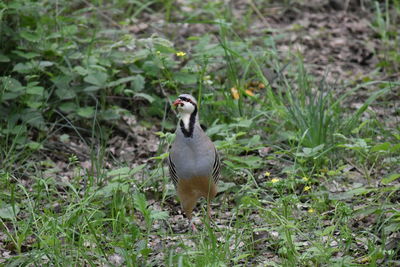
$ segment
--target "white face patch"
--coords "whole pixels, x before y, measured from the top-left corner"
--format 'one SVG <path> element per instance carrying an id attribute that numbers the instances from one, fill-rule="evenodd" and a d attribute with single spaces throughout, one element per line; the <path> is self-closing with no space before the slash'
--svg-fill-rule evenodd
<path id="1" fill-rule="evenodd" d="M 189 114 L 189 115 L 194 112 L 195 107 L 192 103 L 188 102 L 182 102 L 177 108 L 179 112 L 181 115 L 185 114 Z"/>

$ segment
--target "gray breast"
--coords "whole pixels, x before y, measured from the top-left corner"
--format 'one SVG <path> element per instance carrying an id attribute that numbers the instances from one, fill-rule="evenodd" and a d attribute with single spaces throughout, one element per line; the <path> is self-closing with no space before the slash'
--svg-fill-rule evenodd
<path id="1" fill-rule="evenodd" d="M 193 137 L 188 138 L 183 136 L 179 128 L 176 133 L 176 138 L 171 148 L 170 153 L 171 159 L 175 165 L 176 173 L 179 179 L 189 179 L 194 177 L 203 176 L 211 177 L 215 154 L 214 146 L 210 139 L 205 134 L 199 126 L 194 128 Z"/>

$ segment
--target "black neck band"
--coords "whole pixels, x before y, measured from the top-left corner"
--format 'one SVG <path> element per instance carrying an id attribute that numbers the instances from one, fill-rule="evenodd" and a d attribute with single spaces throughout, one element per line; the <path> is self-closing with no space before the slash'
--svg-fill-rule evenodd
<path id="1" fill-rule="evenodd" d="M 189 138 L 193 137 L 194 126 L 196 121 L 197 110 L 197 106 L 195 105 L 194 104 L 195 109 L 194 110 L 190 116 L 189 125 L 188 130 L 186 130 L 185 126 L 182 120 L 180 120 L 180 127 L 182 132 L 185 137 Z"/>

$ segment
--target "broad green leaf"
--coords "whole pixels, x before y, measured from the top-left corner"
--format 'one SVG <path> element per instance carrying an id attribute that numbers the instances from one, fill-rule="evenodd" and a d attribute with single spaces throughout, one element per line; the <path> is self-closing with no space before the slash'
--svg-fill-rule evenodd
<path id="1" fill-rule="evenodd" d="M 218 192 L 224 192 L 236 186 L 236 184 L 232 182 L 226 182 L 220 181 L 218 184 Z"/>
<path id="2" fill-rule="evenodd" d="M 32 62 L 28 62 L 26 63 L 19 63 L 14 66 L 13 71 L 23 74 L 25 74 L 29 73 L 35 69 Z"/>
<path id="3" fill-rule="evenodd" d="M 95 115 L 94 114 L 95 111 L 93 107 L 89 106 L 89 107 L 78 108 L 77 113 L 80 116 L 84 118 L 91 118 Z"/>
<path id="4" fill-rule="evenodd" d="M 111 120 L 118 120 L 120 118 L 120 114 L 115 110 L 111 109 L 106 109 L 108 110 L 103 110 L 99 112 L 99 115 L 102 119 L 110 121 Z"/>
<path id="5" fill-rule="evenodd" d="M 13 78 L 9 77 L 2 77 L 1 80 L 3 86 L 6 91 L 19 92 L 24 90 L 25 88 L 25 87 L 21 85 L 21 83 L 17 80 Z"/>
<path id="6" fill-rule="evenodd" d="M 135 79 L 132 80 L 132 86 L 135 91 L 140 91 L 144 89 L 145 81 L 144 77 L 141 75 L 137 75 L 136 74 Z"/>
<path id="7" fill-rule="evenodd" d="M 316 156 L 324 147 L 324 143 L 313 148 L 304 147 L 302 148 L 302 152 L 297 153 L 294 155 L 301 157 L 312 157 Z"/>
<path id="8" fill-rule="evenodd" d="M 57 88 L 64 89 L 69 89 L 70 87 L 70 82 L 74 79 L 69 75 L 59 75 L 52 78 L 51 77 L 51 81 L 55 84 Z"/>
<path id="9" fill-rule="evenodd" d="M 34 52 L 27 52 L 18 50 L 14 50 L 13 53 L 16 54 L 21 57 L 28 59 L 32 59 L 36 57 L 39 57 L 41 54 Z"/>
<path id="10" fill-rule="evenodd" d="M 155 100 L 153 97 L 147 94 L 143 93 L 137 93 L 133 96 L 143 98 L 147 100 L 151 103 Z"/>
<path id="11" fill-rule="evenodd" d="M 89 86 L 87 87 L 82 91 L 87 92 L 95 92 L 99 90 L 100 89 L 102 88 L 98 86 Z"/>
<path id="12" fill-rule="evenodd" d="M 74 66 L 74 71 L 78 73 L 79 75 L 84 76 L 89 74 L 89 70 L 86 69 L 81 66 L 76 66 L 75 68 Z"/>
<path id="13" fill-rule="evenodd" d="M 106 73 L 102 72 L 97 72 L 87 75 L 84 79 L 84 81 L 91 84 L 99 86 L 104 86 L 108 77 L 108 76 Z"/>
<path id="14" fill-rule="evenodd" d="M 15 205 L 13 210 L 13 207 L 11 205 L 7 205 L 0 208 L 0 218 L 5 219 L 14 219 L 18 214 L 20 210 L 18 206 L 16 205 Z"/>
<path id="15" fill-rule="evenodd" d="M 131 81 L 133 81 L 137 79 L 137 75 L 133 75 L 135 76 L 132 76 L 121 78 L 115 81 L 109 82 L 107 86 L 109 87 L 113 87 L 118 86 L 118 85 L 127 83 Z"/>
<path id="16" fill-rule="evenodd" d="M 44 119 L 41 113 L 38 111 L 34 109 L 30 108 L 31 109 L 25 109 L 22 113 L 21 117 L 23 121 L 24 121 L 30 125 L 43 130 L 47 129 Z"/>
<path id="17" fill-rule="evenodd" d="M 14 99 L 23 94 L 21 93 L 23 92 L 7 92 L 5 93 L 1 96 L 1 100 L 6 101 L 4 100 L 9 100 Z"/>
<path id="18" fill-rule="evenodd" d="M 35 87 L 30 87 L 26 89 L 27 94 L 33 95 L 37 95 L 42 96 L 44 91 L 44 88 L 40 86 L 33 86 Z"/>
<path id="19" fill-rule="evenodd" d="M 39 34 L 36 32 L 31 32 L 23 30 L 23 31 L 20 32 L 21 37 L 31 42 L 39 42 L 41 38 Z"/>
<path id="20" fill-rule="evenodd" d="M 59 107 L 61 111 L 65 113 L 69 113 L 73 111 L 76 111 L 77 109 L 77 105 L 73 102 L 64 102 L 66 103 L 62 103 Z"/>
<path id="21" fill-rule="evenodd" d="M 140 193 L 135 193 L 134 196 L 134 207 L 139 211 L 146 216 L 147 213 L 148 215 L 148 210 L 147 208 L 148 204 L 144 194 Z"/>
<path id="22" fill-rule="evenodd" d="M 50 67 L 48 66 L 53 66 L 54 64 L 54 62 L 48 61 L 40 61 L 39 63 L 39 67 L 41 68 Z"/>
<path id="23" fill-rule="evenodd" d="M 43 149 L 43 145 L 41 143 L 30 141 L 32 142 L 30 142 L 26 145 L 32 150 L 36 150 Z"/>
<path id="24" fill-rule="evenodd" d="M 217 124 L 215 125 L 214 125 L 208 128 L 207 131 L 206 130 L 208 136 L 213 136 L 215 134 L 222 133 L 224 129 L 227 129 L 227 125 L 225 124 Z"/>
<path id="25" fill-rule="evenodd" d="M 372 147 L 370 151 L 373 152 L 384 151 L 382 152 L 387 151 L 389 151 L 390 150 L 392 146 L 389 142 L 385 142 L 385 143 L 378 144 Z"/>
<path id="26" fill-rule="evenodd" d="M 76 97 L 76 95 L 75 91 L 71 88 L 65 87 L 67 88 L 57 88 L 55 91 L 55 93 L 59 99 L 63 100 L 72 99 Z"/>
<path id="27" fill-rule="evenodd" d="M 26 103 L 28 107 L 32 108 L 36 110 L 40 108 L 44 103 L 42 102 L 34 101 L 30 101 Z"/>

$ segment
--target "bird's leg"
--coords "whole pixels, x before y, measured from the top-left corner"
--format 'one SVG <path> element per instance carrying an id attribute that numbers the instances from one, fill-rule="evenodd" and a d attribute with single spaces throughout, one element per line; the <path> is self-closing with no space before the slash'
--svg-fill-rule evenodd
<path id="1" fill-rule="evenodd" d="M 189 228 L 190 228 L 194 231 L 192 232 L 196 232 L 197 230 L 192 220 L 192 212 L 196 204 L 197 198 L 197 196 L 190 193 L 189 191 L 189 194 L 186 193 L 182 194 L 179 190 L 178 192 L 179 196 L 180 196 L 182 207 L 187 218 L 188 218 L 189 222 Z"/>

